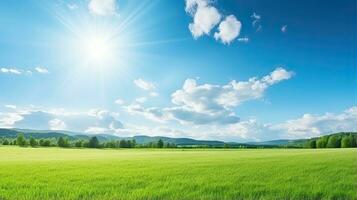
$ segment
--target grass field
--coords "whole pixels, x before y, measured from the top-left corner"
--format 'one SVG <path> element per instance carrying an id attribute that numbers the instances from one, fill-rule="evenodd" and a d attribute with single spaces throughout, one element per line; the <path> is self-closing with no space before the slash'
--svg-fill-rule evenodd
<path id="1" fill-rule="evenodd" d="M 123 150 L 71 149 L 47 148 L 32 148 L 0 147 L 0 199 L 165 199 L 328 199 L 357 199 L 357 149 L 340 149 L 306 150 L 301 149 L 229 150 L 156 150 L 139 149 Z"/>

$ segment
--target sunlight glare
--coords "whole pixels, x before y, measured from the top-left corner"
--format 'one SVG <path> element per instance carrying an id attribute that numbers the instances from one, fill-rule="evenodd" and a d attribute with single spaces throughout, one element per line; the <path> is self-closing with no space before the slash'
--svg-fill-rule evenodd
<path id="1" fill-rule="evenodd" d="M 111 61 L 114 49 L 112 44 L 111 44 L 109 39 L 104 35 L 106 34 L 92 34 L 87 37 L 84 37 L 84 38 L 80 46 L 81 50 L 88 61 L 94 64 L 98 64 L 95 66 L 103 66 Z"/>

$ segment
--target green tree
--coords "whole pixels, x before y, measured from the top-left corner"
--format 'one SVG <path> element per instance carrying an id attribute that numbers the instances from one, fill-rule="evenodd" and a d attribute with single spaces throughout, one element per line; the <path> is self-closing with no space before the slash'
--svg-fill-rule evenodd
<path id="1" fill-rule="evenodd" d="M 351 134 L 350 133 L 349 137 L 351 141 L 351 147 L 357 147 L 357 136 L 356 138 Z"/>
<path id="2" fill-rule="evenodd" d="M 161 139 L 159 139 L 157 143 L 157 147 L 159 148 L 163 148 L 164 144 L 163 140 Z"/>
<path id="3" fill-rule="evenodd" d="M 116 141 L 109 141 L 105 143 L 105 147 L 108 148 L 116 148 Z"/>
<path id="4" fill-rule="evenodd" d="M 316 148 L 316 140 L 310 140 L 309 143 L 309 148 Z"/>
<path id="5" fill-rule="evenodd" d="M 349 136 L 343 136 L 342 140 L 341 141 L 341 148 L 350 148 L 351 146 L 351 141 Z"/>
<path id="6" fill-rule="evenodd" d="M 90 148 L 99 148 L 100 147 L 99 143 L 99 139 L 98 141 L 97 137 L 93 136 L 95 137 L 91 137 L 89 141 L 88 146 Z"/>
<path id="7" fill-rule="evenodd" d="M 5 138 L 2 143 L 4 145 L 9 145 L 9 141 Z"/>
<path id="8" fill-rule="evenodd" d="M 51 141 L 48 139 L 42 139 L 42 137 L 39 141 L 39 145 L 42 146 L 47 147 L 51 146 Z"/>
<path id="9" fill-rule="evenodd" d="M 126 140 L 120 140 L 119 143 L 119 148 L 125 148 L 126 146 Z"/>
<path id="10" fill-rule="evenodd" d="M 57 141 L 57 145 L 60 147 L 65 147 L 66 146 L 65 141 L 66 140 L 62 137 L 59 137 Z"/>
<path id="11" fill-rule="evenodd" d="M 137 144 L 135 139 L 134 138 L 131 142 L 132 146 L 132 148 L 135 148 Z"/>
<path id="12" fill-rule="evenodd" d="M 19 134 L 17 137 L 16 142 L 17 145 L 22 146 L 26 146 L 27 143 L 25 138 L 23 134 Z"/>
<path id="13" fill-rule="evenodd" d="M 340 148 L 341 146 L 341 141 L 339 137 L 340 136 L 334 135 L 333 135 L 329 137 L 326 147 L 331 148 Z"/>
<path id="14" fill-rule="evenodd" d="M 75 142 L 75 147 L 79 147 L 77 148 L 83 147 L 83 141 L 81 140 L 79 140 Z"/>
<path id="15" fill-rule="evenodd" d="M 322 137 L 318 139 L 316 143 L 316 147 L 319 148 L 326 148 L 327 143 L 328 139 L 327 137 Z"/>
<path id="16" fill-rule="evenodd" d="M 36 140 L 32 137 L 30 137 L 29 143 L 31 147 L 36 147 L 38 144 Z"/>

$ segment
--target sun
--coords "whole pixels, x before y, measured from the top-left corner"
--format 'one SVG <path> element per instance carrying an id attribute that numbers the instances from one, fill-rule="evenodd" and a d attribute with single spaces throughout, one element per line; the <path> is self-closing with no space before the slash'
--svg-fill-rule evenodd
<path id="1" fill-rule="evenodd" d="M 87 45 L 86 46 L 88 56 L 92 58 L 97 61 L 102 61 L 106 59 L 106 58 L 110 53 L 110 45 L 102 38 L 98 37 L 94 37 L 89 40 Z"/>
<path id="2" fill-rule="evenodd" d="M 104 66 L 112 61 L 114 52 L 115 50 L 114 46 L 114 42 L 110 40 L 111 39 L 105 35 L 107 34 L 94 33 L 92 34 L 83 35 L 81 39 L 79 50 L 82 58 L 85 58 L 89 64 L 93 64 L 95 66 Z"/>

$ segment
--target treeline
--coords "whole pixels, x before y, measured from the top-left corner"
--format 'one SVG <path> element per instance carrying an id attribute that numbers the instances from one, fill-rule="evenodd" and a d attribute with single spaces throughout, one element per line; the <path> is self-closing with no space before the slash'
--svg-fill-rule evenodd
<path id="1" fill-rule="evenodd" d="M 305 143 L 303 146 L 305 148 L 350 148 L 357 147 L 357 134 L 349 133 L 341 133 L 337 134 L 329 135 L 318 138 L 314 138 L 307 141 Z"/>
<path id="2" fill-rule="evenodd" d="M 48 147 L 77 148 L 176 148 L 177 146 L 172 143 L 167 143 L 163 142 L 160 138 L 158 141 L 145 144 L 139 144 L 134 140 L 126 140 L 124 139 L 120 140 L 116 140 L 104 142 L 100 142 L 96 136 L 92 137 L 88 140 L 76 140 L 72 141 L 65 137 L 53 138 L 44 138 L 36 139 L 32 137 L 26 139 L 23 134 L 18 134 L 15 139 L 3 138 L 0 139 L 0 144 L 5 145 L 16 145 L 22 147 Z"/>

